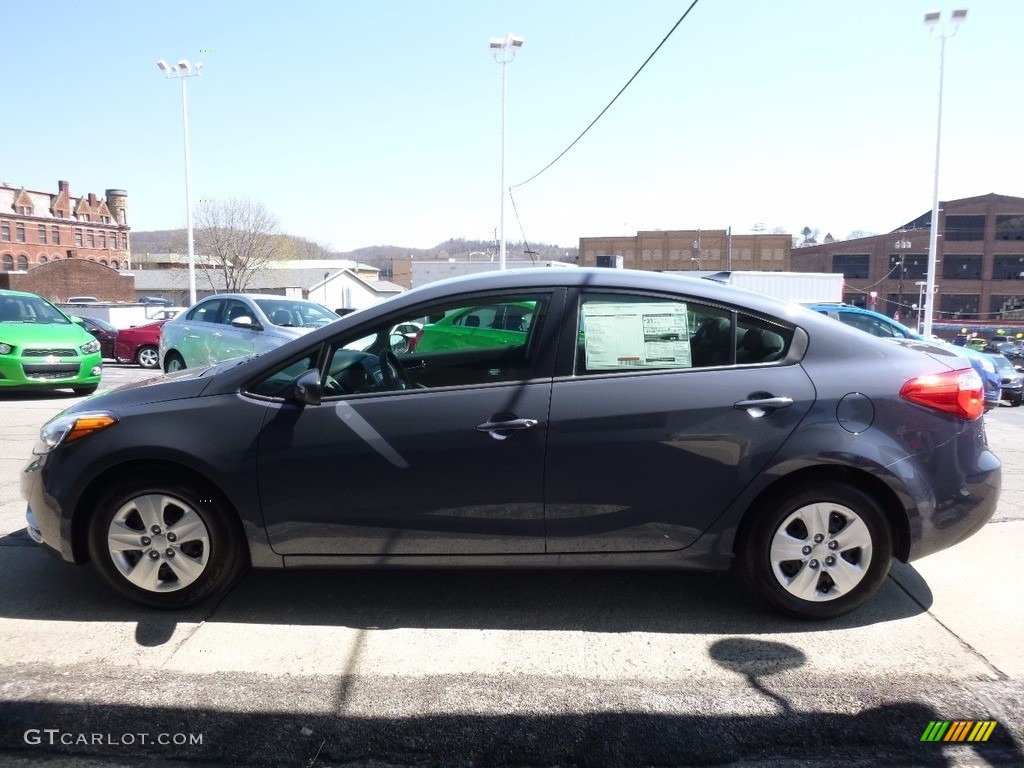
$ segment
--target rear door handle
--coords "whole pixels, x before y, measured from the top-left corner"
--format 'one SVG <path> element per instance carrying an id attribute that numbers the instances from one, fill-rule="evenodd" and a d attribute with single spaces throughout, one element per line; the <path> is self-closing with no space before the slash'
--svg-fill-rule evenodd
<path id="1" fill-rule="evenodd" d="M 734 403 L 734 408 L 747 411 L 753 418 L 760 418 L 775 410 L 790 406 L 793 402 L 792 398 L 783 396 L 779 397 L 765 397 L 742 400 Z"/>
<path id="2" fill-rule="evenodd" d="M 515 432 L 533 428 L 538 424 L 538 420 L 526 418 L 499 421 L 488 421 L 474 427 L 476 431 L 490 433 L 492 437 L 499 440 L 503 440 L 509 437 Z"/>

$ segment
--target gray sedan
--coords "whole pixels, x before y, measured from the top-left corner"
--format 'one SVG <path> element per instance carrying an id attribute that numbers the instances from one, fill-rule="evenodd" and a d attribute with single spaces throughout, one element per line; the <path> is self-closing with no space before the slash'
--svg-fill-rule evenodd
<path id="1" fill-rule="evenodd" d="M 985 443 L 982 382 L 962 357 L 950 350 L 876 338 L 794 305 L 705 280 L 612 269 L 535 269 L 491 274 L 428 285 L 315 330 L 257 357 L 173 374 L 78 403 L 45 425 L 22 479 L 31 536 L 72 563 L 92 562 L 114 589 L 137 602 L 161 608 L 188 606 L 224 593 L 248 567 L 460 566 L 737 568 L 748 591 L 784 613 L 809 618 L 835 617 L 865 604 L 884 582 L 893 558 L 907 562 L 954 545 L 981 529 L 996 509 L 1002 467 Z M 393 331 L 406 323 L 424 330 L 480 306 L 531 309 L 516 344 L 493 342 L 501 333 L 477 334 L 478 345 L 436 345 L 425 351 Z"/>
<path id="2" fill-rule="evenodd" d="M 205 366 L 231 359 L 261 354 L 338 319 L 338 315 L 312 301 L 260 294 L 223 294 L 205 298 L 163 326 L 159 351 L 162 367 L 167 372 Z"/>

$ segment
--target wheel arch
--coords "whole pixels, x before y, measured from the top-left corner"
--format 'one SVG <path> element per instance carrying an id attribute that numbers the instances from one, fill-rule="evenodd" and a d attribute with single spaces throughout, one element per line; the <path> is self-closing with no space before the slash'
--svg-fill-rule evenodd
<path id="1" fill-rule="evenodd" d="M 769 508 L 802 487 L 813 484 L 833 482 L 845 482 L 861 488 L 871 495 L 883 509 L 893 537 L 893 554 L 899 561 L 906 562 L 909 556 L 911 538 L 910 525 L 896 492 L 880 478 L 873 474 L 857 468 L 839 465 L 819 466 L 797 469 L 779 478 L 759 493 L 751 502 L 744 513 L 732 542 L 732 553 L 736 553 L 756 520 L 758 510 Z"/>
<path id="2" fill-rule="evenodd" d="M 172 356 L 176 356 L 181 360 L 183 368 L 186 368 L 185 359 L 183 354 L 173 347 L 169 347 L 161 356 L 158 349 L 158 357 L 159 355 L 158 367 L 166 373 L 167 371 L 167 362 Z"/>
<path id="3" fill-rule="evenodd" d="M 227 525 L 236 527 L 246 545 L 246 558 L 251 561 L 251 546 L 239 513 L 226 494 L 212 481 L 202 473 L 193 468 L 171 460 L 146 458 L 120 463 L 106 469 L 91 480 L 79 499 L 72 518 L 71 529 L 72 552 L 75 564 L 84 564 L 90 561 L 88 542 L 90 521 L 97 503 L 111 485 L 129 478 L 141 481 L 148 477 L 185 482 L 191 481 L 203 484 L 219 494 L 220 499 L 228 513 L 225 521 Z"/>

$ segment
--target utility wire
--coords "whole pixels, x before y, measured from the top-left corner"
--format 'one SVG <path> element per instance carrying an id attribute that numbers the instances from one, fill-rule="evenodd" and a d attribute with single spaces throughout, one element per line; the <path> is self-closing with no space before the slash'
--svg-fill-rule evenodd
<path id="1" fill-rule="evenodd" d="M 658 45 L 651 53 L 639 68 L 608 104 L 575 140 L 546 166 L 538 172 L 524 181 L 512 186 L 510 190 L 524 185 L 535 179 L 545 172 L 569 152 L 612 106 L 642 71 L 697 4 L 698 0 L 694 0 L 691 4 Z"/>

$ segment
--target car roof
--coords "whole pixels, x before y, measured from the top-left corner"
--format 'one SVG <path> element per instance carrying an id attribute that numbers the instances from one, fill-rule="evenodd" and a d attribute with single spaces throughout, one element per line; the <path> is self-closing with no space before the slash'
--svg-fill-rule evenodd
<path id="1" fill-rule="evenodd" d="M 31 292 L 6 289 L 0 289 L 0 296 L 19 297 L 27 297 L 46 298 Z"/>

